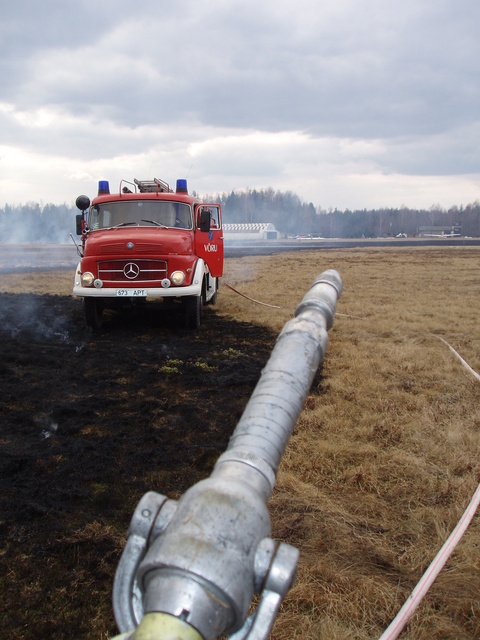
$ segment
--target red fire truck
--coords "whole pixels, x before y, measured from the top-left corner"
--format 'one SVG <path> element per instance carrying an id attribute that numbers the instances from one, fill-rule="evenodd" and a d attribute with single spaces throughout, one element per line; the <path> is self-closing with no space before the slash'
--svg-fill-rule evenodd
<path id="1" fill-rule="evenodd" d="M 181 304 L 185 325 L 190 328 L 200 328 L 203 304 L 215 304 L 217 299 L 218 278 L 223 274 L 223 234 L 220 204 L 206 203 L 188 193 L 186 180 L 177 180 L 175 192 L 166 182 L 158 179 L 143 181 L 136 179 L 132 182 L 121 180 L 118 193 L 110 193 L 108 181 L 99 181 L 98 195 L 90 202 L 88 196 L 80 195 L 75 202 L 82 213 L 77 216 L 76 234 L 83 236 L 79 253 L 81 258 L 76 270 L 73 293 L 83 298 L 86 324 L 94 329 L 100 328 L 104 308 L 131 308 L 151 297 Z"/>

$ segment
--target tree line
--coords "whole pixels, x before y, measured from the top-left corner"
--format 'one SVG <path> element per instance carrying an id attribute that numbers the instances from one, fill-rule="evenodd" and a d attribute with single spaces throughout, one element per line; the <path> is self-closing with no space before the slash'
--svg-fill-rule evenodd
<path id="1" fill-rule="evenodd" d="M 434 204 L 430 209 L 390 208 L 353 210 L 323 209 L 301 200 L 299 196 L 291 192 L 281 192 L 269 188 L 262 190 L 251 189 L 207 196 L 203 199 L 222 203 L 224 223 L 245 223 L 270 222 L 283 236 L 308 235 L 329 238 L 368 238 L 396 236 L 400 234 L 416 236 L 420 227 L 460 228 L 462 236 L 480 237 L 480 201 L 464 206 L 452 206 L 448 210 Z M 0 242 L 17 243 L 71 243 L 70 234 L 75 234 L 75 217 L 78 211 L 74 205 L 29 203 L 24 205 L 6 205 L 0 209 Z"/>
<path id="2" fill-rule="evenodd" d="M 480 237 L 480 201 L 464 206 L 452 206 L 447 210 L 438 205 L 434 205 L 428 209 L 412 209 L 408 207 L 352 210 L 331 209 L 327 211 L 310 203 L 304 203 L 295 193 L 275 191 L 271 189 L 257 191 L 253 189 L 242 192 L 233 192 L 216 196 L 221 203 L 225 221 L 239 223 L 262 222 L 272 222 L 277 230 L 286 235 L 311 235 L 329 238 L 365 238 L 388 237 L 404 234 L 412 237 L 418 235 L 420 227 L 443 227 L 449 229 L 459 227 L 463 236 Z"/>

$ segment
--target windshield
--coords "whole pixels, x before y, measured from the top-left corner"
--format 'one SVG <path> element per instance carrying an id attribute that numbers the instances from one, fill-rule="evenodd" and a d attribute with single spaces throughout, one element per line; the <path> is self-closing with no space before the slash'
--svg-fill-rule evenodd
<path id="1" fill-rule="evenodd" d="M 192 218 L 190 206 L 181 202 L 150 200 L 128 200 L 130 201 L 103 203 L 93 206 L 90 211 L 88 223 L 90 230 L 93 230 L 125 226 L 148 226 L 171 227 L 186 229 L 192 229 Z"/>

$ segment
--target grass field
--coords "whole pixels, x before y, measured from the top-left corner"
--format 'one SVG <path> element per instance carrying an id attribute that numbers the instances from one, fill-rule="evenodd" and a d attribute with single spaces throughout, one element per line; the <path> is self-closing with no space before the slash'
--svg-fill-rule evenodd
<path id="1" fill-rule="evenodd" d="M 230 260 L 224 280 L 256 299 L 281 307 L 281 311 L 257 305 L 223 290 L 220 312 L 280 329 L 302 297 L 314 276 L 329 267 L 339 270 L 344 285 L 319 387 L 312 390 L 286 452 L 271 505 L 275 536 L 301 548 L 300 572 L 273 632 L 275 640 L 298 638 L 377 638 L 393 618 L 458 521 L 480 481 L 480 385 L 437 336 L 446 339 L 475 370 L 480 372 L 480 250 L 447 247 L 428 249 L 318 251 L 272 257 Z M 463 539 L 404 632 L 404 638 L 480 638 L 480 522 L 478 513 Z"/>
<path id="2" fill-rule="evenodd" d="M 273 640 L 312 639 L 332 640 L 378 638 L 393 618 L 463 514 L 480 480 L 480 384 L 461 364 L 439 337 L 444 338 L 479 373 L 480 367 L 480 248 L 442 248 L 360 249 L 303 251 L 267 256 L 227 259 L 224 281 L 264 305 L 257 304 L 221 286 L 216 314 L 280 332 L 318 273 L 330 268 L 340 271 L 343 289 L 322 370 L 315 382 L 286 451 L 270 506 L 274 536 L 301 549 L 298 579 L 286 599 L 272 633 Z M 476 515 L 463 539 L 401 637 L 407 639 L 480 639 L 480 514 Z M 70 293 L 72 273 L 60 271 L 35 281 L 35 293 Z M 32 274 L 18 274 L 2 278 L 2 291 L 31 291 Z"/>

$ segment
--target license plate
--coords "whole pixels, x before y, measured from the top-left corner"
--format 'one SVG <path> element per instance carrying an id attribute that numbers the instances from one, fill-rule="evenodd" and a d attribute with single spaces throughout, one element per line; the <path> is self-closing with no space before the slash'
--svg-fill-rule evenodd
<path id="1" fill-rule="evenodd" d="M 117 297 L 146 297 L 147 295 L 147 290 L 145 289 L 117 289 L 116 293 Z"/>

